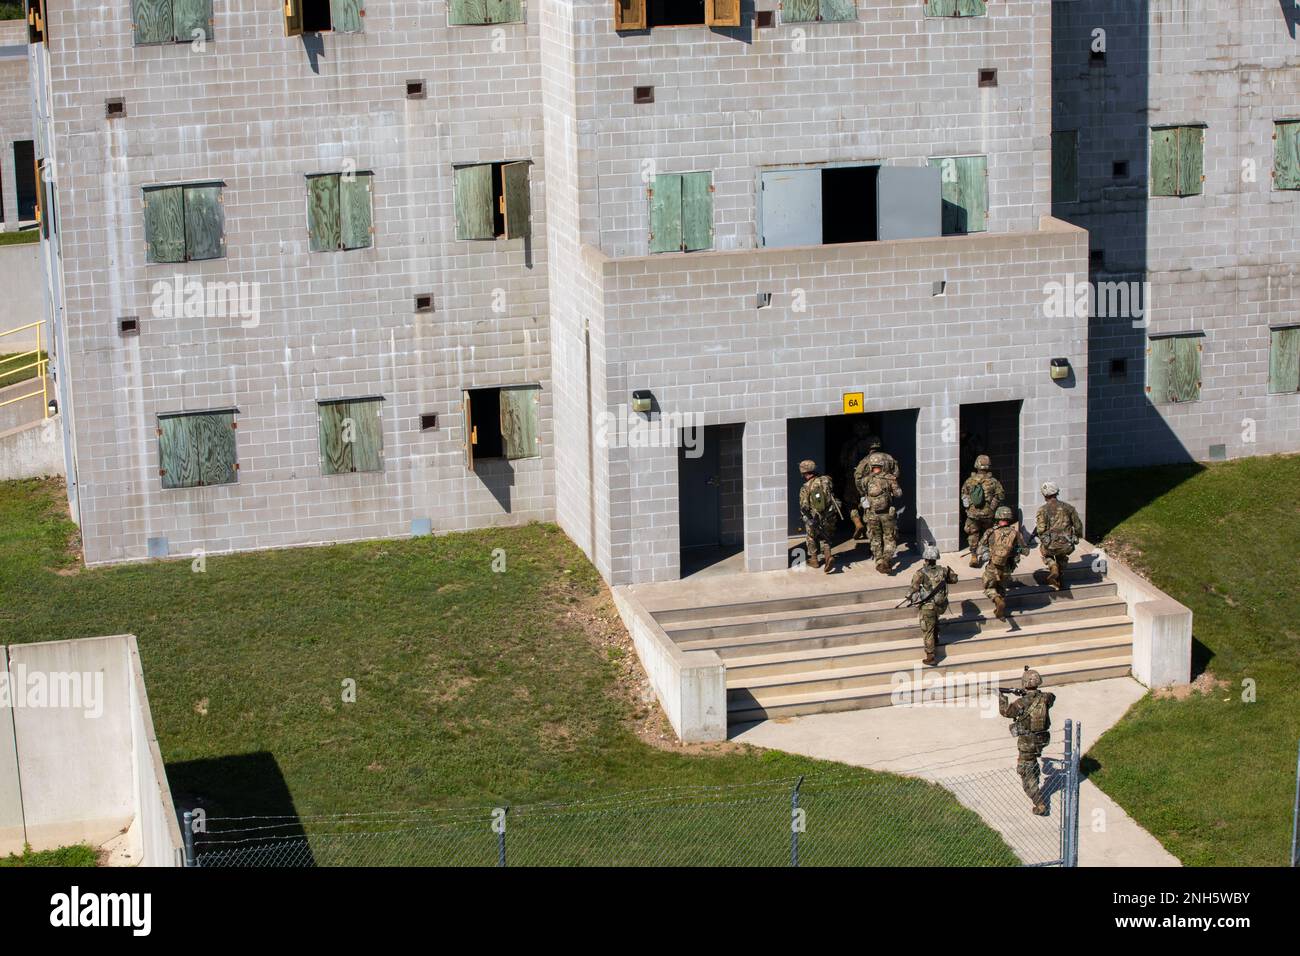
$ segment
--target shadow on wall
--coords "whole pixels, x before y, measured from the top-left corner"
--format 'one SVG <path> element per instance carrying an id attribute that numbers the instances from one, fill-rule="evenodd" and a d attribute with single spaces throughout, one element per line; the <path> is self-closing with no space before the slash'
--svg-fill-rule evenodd
<path id="1" fill-rule="evenodd" d="M 1089 320 L 1088 417 L 1088 468 L 1194 461 L 1196 457 L 1170 428 L 1147 394 L 1147 333 L 1143 284 L 1147 279 L 1150 131 L 1148 118 L 1150 11 L 1149 0 L 1075 0 L 1053 4 L 1053 140 L 1075 133 L 1077 145 L 1073 166 L 1077 171 L 1077 189 L 1069 189 L 1067 149 L 1054 158 L 1053 215 L 1088 230 L 1090 255 L 1089 277 L 1097 301 Z"/>

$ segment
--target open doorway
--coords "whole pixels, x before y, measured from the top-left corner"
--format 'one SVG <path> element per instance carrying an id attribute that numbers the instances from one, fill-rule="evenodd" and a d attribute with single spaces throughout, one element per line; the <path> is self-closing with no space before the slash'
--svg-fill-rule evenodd
<path id="1" fill-rule="evenodd" d="M 959 487 L 953 494 L 960 510 L 960 484 L 971 474 L 976 456 L 983 454 L 990 456 L 993 476 L 999 480 L 1007 494 L 1007 504 L 1017 512 L 1017 518 L 1021 518 L 1019 490 L 1019 424 L 1022 402 L 1017 400 L 999 402 L 964 404 L 960 407 L 960 470 Z M 965 518 L 963 513 L 960 518 L 963 523 Z"/>
<path id="2" fill-rule="evenodd" d="M 744 527 L 743 468 L 743 423 L 684 429 L 678 453 L 680 562 L 680 576 L 684 577 L 706 571 L 743 570 Z"/>
<path id="3" fill-rule="evenodd" d="M 819 472 L 831 475 L 837 496 L 843 501 L 850 497 L 853 470 L 864 455 L 861 448 L 864 436 L 875 435 L 881 439 L 882 449 L 892 455 L 899 463 L 902 497 L 896 504 L 899 542 L 910 541 L 916 532 L 916 437 L 919 409 L 909 408 L 882 412 L 793 419 L 787 421 L 788 527 L 790 536 L 802 539 L 804 531 L 798 508 L 798 498 L 802 480 L 798 470 L 799 461 L 810 458 L 816 461 Z M 846 508 L 838 529 L 840 540 L 851 536 L 853 528 Z"/>
<path id="4" fill-rule="evenodd" d="M 36 220 L 37 195 L 35 154 L 33 141 L 14 141 L 13 148 L 15 171 L 15 185 L 18 222 L 27 222 Z"/>

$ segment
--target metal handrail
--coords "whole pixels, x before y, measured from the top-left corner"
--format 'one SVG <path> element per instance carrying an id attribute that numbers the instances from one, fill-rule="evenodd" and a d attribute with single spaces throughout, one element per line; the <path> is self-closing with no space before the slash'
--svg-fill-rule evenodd
<path id="1" fill-rule="evenodd" d="M 48 379 L 49 354 L 42 348 L 42 328 L 45 324 L 45 319 L 0 332 L 0 339 L 2 337 L 36 328 L 36 349 L 11 354 L 0 360 L 0 366 L 8 362 L 19 361 L 26 358 L 35 358 L 34 362 L 15 368 L 3 369 L 0 374 L 5 374 L 33 369 L 37 369 L 36 376 L 40 382 L 40 388 L 0 403 L 2 407 L 29 399 L 38 395 L 42 397 L 43 418 L 49 418 Z"/>

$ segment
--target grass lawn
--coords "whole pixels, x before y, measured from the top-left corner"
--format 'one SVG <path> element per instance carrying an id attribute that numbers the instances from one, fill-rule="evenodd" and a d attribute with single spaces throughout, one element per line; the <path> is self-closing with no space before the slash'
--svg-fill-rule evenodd
<path id="1" fill-rule="evenodd" d="M 56 849 L 34 852 L 28 846 L 22 854 L 10 854 L 6 856 L 0 856 L 0 867 L 97 867 L 97 854 L 93 848 L 84 844 L 80 844 Z"/>
<path id="2" fill-rule="evenodd" d="M 39 241 L 40 235 L 40 230 L 35 228 L 32 228 L 19 231 L 4 231 L 0 232 L 0 245 L 22 244 L 35 243 Z"/>
<path id="3" fill-rule="evenodd" d="M 1300 613 L 1296 610 L 1300 569 L 1300 456 L 1278 456 L 1217 464 L 1100 472 L 1089 476 L 1089 538 L 1105 536 L 1154 582 L 1194 611 L 1194 675 L 1206 670 L 1228 685 L 1182 699 L 1146 697 L 1097 743 L 1088 756 L 1097 763 L 1089 776 L 1187 865 L 1284 865 L 1290 852 L 1297 749 L 1300 738 Z M 1243 681 L 1254 682 L 1256 701 L 1243 702 Z"/>
<path id="4" fill-rule="evenodd" d="M 78 566 L 60 482 L 26 481 L 0 485 L 0 644 L 130 632 L 138 636 L 155 724 L 175 795 L 200 798 L 210 814 L 329 814 L 536 803 L 671 786 L 730 785 L 845 772 L 842 766 L 734 745 L 687 749 L 652 745 L 643 739 L 649 718 L 627 686 L 629 648 L 597 572 L 556 526 L 540 524 L 443 536 L 208 557 L 205 571 L 195 574 L 188 559 L 88 569 Z M 1015 862 L 1000 838 L 942 789 L 924 782 L 859 771 L 875 798 L 855 800 L 854 826 L 824 827 L 809 809 L 809 841 L 821 841 L 828 859 L 905 863 Z M 788 836 L 788 789 L 771 802 L 773 831 L 782 848 Z M 665 839 L 686 850 L 702 837 L 700 828 L 665 827 Z M 751 838 L 752 816 L 736 815 L 732 836 L 737 844 Z M 343 681 L 356 681 L 356 703 L 342 702 Z M 495 548 L 505 549 L 506 572 L 491 571 Z M 621 842 L 606 834 L 600 839 L 612 854 Z"/>
<path id="5" fill-rule="evenodd" d="M 0 354 L 0 389 L 27 380 L 36 378 L 37 372 L 37 356 L 30 352 L 8 353 Z M 43 349 L 39 354 L 39 358 L 43 361 L 49 357 Z M 35 384 L 39 388 L 39 381 Z"/>

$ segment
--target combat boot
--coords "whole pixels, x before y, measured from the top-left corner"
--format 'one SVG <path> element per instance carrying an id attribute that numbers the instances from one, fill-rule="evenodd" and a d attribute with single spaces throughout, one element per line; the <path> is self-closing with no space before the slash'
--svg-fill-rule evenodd
<path id="1" fill-rule="evenodd" d="M 834 560 L 832 552 L 829 544 L 823 544 L 823 563 L 822 568 L 823 572 L 828 574 L 832 572 Z"/>
<path id="2" fill-rule="evenodd" d="M 1046 816 L 1049 812 L 1047 804 L 1040 800 L 1035 802 L 1032 809 L 1033 814 L 1041 816 Z"/>
<path id="3" fill-rule="evenodd" d="M 934 653 L 928 653 L 923 659 L 922 664 L 928 666 L 936 666 L 938 662 Z"/>
<path id="4" fill-rule="evenodd" d="M 980 562 L 977 550 L 972 548 L 970 552 L 969 566 L 973 568 L 977 568 L 980 566 Z"/>
<path id="5" fill-rule="evenodd" d="M 1001 594 L 994 597 L 994 614 L 997 619 L 1003 621 L 1007 620 L 1006 606 L 1005 599 Z"/>
<path id="6" fill-rule="evenodd" d="M 867 536 L 867 530 L 857 510 L 850 511 L 850 516 L 854 527 L 854 531 L 852 537 L 856 540 L 864 540 Z"/>
<path id="7" fill-rule="evenodd" d="M 879 573 L 889 575 L 893 573 L 892 563 L 886 559 L 882 558 L 875 563 L 875 570 Z"/>

